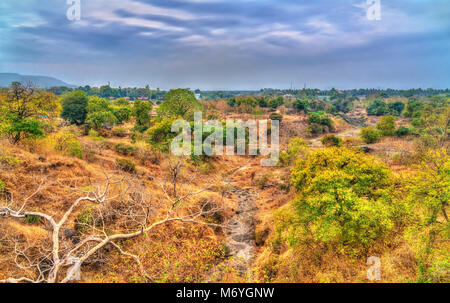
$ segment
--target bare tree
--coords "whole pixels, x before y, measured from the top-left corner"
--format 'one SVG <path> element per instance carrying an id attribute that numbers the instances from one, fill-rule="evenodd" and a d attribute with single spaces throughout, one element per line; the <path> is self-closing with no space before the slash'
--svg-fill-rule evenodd
<path id="1" fill-rule="evenodd" d="M 72 187 L 68 188 L 79 193 L 80 197 L 75 200 L 59 219 L 54 216 L 41 212 L 27 211 L 27 202 L 41 191 L 44 181 L 38 186 L 37 190 L 22 201 L 21 205 L 17 205 L 12 199 L 6 202 L 6 206 L 0 206 L 0 219 L 11 218 L 25 218 L 31 216 L 39 217 L 46 223 L 50 232 L 48 241 L 39 247 L 34 246 L 29 243 L 22 243 L 16 239 L 12 239 L 16 267 L 25 272 L 24 276 L 15 278 L 11 277 L 0 281 L 4 283 L 17 283 L 22 282 L 41 283 L 64 283 L 75 280 L 80 280 L 80 272 L 82 266 L 90 263 L 94 259 L 99 257 L 106 247 L 117 249 L 120 253 L 135 260 L 142 276 L 151 282 L 153 278 L 148 275 L 139 257 L 122 249 L 120 245 L 120 241 L 139 237 L 162 225 L 172 222 L 182 222 L 207 225 L 215 227 L 223 227 L 216 224 L 207 223 L 201 220 L 204 216 L 218 211 L 220 209 L 204 205 L 199 209 L 183 214 L 179 206 L 181 202 L 207 189 L 189 193 L 179 197 L 171 198 L 163 188 L 166 198 L 158 200 L 148 196 L 139 184 L 123 178 L 115 179 L 106 176 L 106 180 L 92 190 L 82 190 Z M 90 214 L 91 220 L 78 223 L 82 231 L 76 241 L 68 236 L 70 230 L 64 228 L 70 224 L 77 208 L 84 203 L 97 205 L 95 213 Z M 29 274 L 34 269 L 35 274 Z"/>

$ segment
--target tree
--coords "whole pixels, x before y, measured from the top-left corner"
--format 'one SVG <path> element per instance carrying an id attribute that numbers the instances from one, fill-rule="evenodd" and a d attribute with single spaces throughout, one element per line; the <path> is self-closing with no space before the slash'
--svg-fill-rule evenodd
<path id="1" fill-rule="evenodd" d="M 410 213 L 414 215 L 414 219 L 413 224 L 409 226 L 408 231 L 409 238 L 411 239 L 417 255 L 419 273 L 418 274 L 418 282 L 445 282 L 448 278 L 449 261 L 448 245 L 444 244 L 448 241 L 450 226 L 448 215 L 448 210 L 450 198 L 450 158 L 446 149 L 442 148 L 437 150 L 431 150 L 425 153 L 422 158 L 417 173 L 409 178 L 408 186 L 409 192 L 408 201 L 410 205 Z"/>
<path id="2" fill-rule="evenodd" d="M 202 110 L 202 105 L 195 97 L 194 93 L 186 89 L 177 89 L 173 90 L 170 90 L 165 97 L 165 101 L 160 105 L 157 111 L 160 117 L 178 117 L 180 116 L 188 120 L 192 120 L 193 118 L 194 112 Z"/>
<path id="3" fill-rule="evenodd" d="M 370 115 L 382 116 L 389 113 L 389 108 L 387 104 L 384 101 L 377 99 L 367 108 L 367 114 Z"/>
<path id="4" fill-rule="evenodd" d="M 97 97 L 98 96 L 94 96 L 89 98 L 88 102 L 86 123 L 91 127 L 95 129 L 98 129 L 106 127 L 110 127 L 116 123 L 117 123 L 117 119 L 113 112 L 113 111 L 109 103 L 106 99 Z"/>
<path id="5" fill-rule="evenodd" d="M 293 104 L 293 107 L 298 111 L 302 111 L 306 113 L 307 113 L 308 109 L 309 103 L 307 99 L 296 99 Z"/>
<path id="6" fill-rule="evenodd" d="M 384 136 L 393 136 L 395 133 L 395 124 L 396 118 L 393 116 L 383 116 L 377 124 L 377 128 L 381 133 Z"/>
<path id="7" fill-rule="evenodd" d="M 11 86 L 1 91 L 0 96 L 0 131 L 8 137 L 13 143 L 17 143 L 24 138 L 33 138 L 40 137 L 44 135 L 42 128 L 43 124 L 51 125 L 59 115 L 61 107 L 57 97 L 52 93 L 37 89 L 31 84 L 23 84 L 15 81 Z"/>
<path id="8" fill-rule="evenodd" d="M 151 102 L 135 100 L 133 108 L 133 112 L 132 113 L 136 120 L 135 129 L 140 132 L 143 132 L 147 130 L 149 126 L 150 122 L 150 111 L 151 111 L 153 106 L 152 106 Z"/>
<path id="9" fill-rule="evenodd" d="M 369 155 L 349 149 L 332 147 L 308 154 L 305 159 L 300 159 L 292 173 L 291 182 L 296 191 L 296 199 L 282 211 L 284 219 L 278 222 L 277 229 L 288 239 L 291 246 L 301 245 L 305 238 L 310 240 L 329 244 L 331 249 L 335 249 L 340 252 L 357 255 L 367 250 L 375 241 L 382 240 L 394 226 L 400 206 L 393 201 L 392 186 L 395 181 L 394 177 L 385 165 Z"/>
<path id="10" fill-rule="evenodd" d="M 375 143 L 379 141 L 382 135 L 380 131 L 371 126 L 364 128 L 361 131 L 361 136 L 363 140 L 366 144 L 371 144 Z"/>
<path id="11" fill-rule="evenodd" d="M 425 107 L 425 104 L 421 102 L 414 98 L 410 98 L 408 101 L 404 115 L 406 117 L 410 118 L 414 117 L 418 113 Z"/>
<path id="12" fill-rule="evenodd" d="M 117 120 L 117 123 L 122 124 L 120 123 L 128 122 L 130 119 L 132 115 L 132 110 L 130 106 L 129 105 L 127 106 L 112 106 L 113 112 Z"/>
<path id="13" fill-rule="evenodd" d="M 78 198 L 68 205 L 60 218 L 43 212 L 29 210 L 28 202 L 42 192 L 44 185 L 43 180 L 34 192 L 22 201 L 7 200 L 5 204 L 0 206 L 0 220 L 10 219 L 19 221 L 28 218 L 34 218 L 45 221 L 49 231 L 49 238 L 45 241 L 39 242 L 40 246 L 36 245 L 28 245 L 28 241 L 24 241 L 19 237 L 12 235 L 11 251 L 18 271 L 24 274 L 20 277 L 11 277 L 1 280 L 0 283 L 18 283 L 22 282 L 43 283 L 65 283 L 76 280 L 81 280 L 81 272 L 84 265 L 97 259 L 99 254 L 107 247 L 115 249 L 122 255 L 133 260 L 136 264 L 140 274 L 145 280 L 153 282 L 153 278 L 147 273 L 139 257 L 124 250 L 125 241 L 141 237 L 165 225 L 175 222 L 205 225 L 217 228 L 223 227 L 217 224 L 205 222 L 202 218 L 220 211 L 220 207 L 213 206 L 208 202 L 203 205 L 201 209 L 188 210 L 183 212 L 182 206 L 187 199 L 208 190 L 208 187 L 199 191 L 171 197 L 162 184 L 165 195 L 164 201 L 147 197 L 137 181 L 120 178 L 111 178 L 107 176 L 103 184 L 93 184 L 87 188 L 96 188 L 92 190 L 69 188 L 73 191 L 80 193 Z M 86 204 L 96 207 L 83 213 L 76 213 L 77 209 Z M 78 232 L 69 228 L 74 225 L 78 226 Z M 155 205 L 166 204 L 160 209 Z M 66 231 L 74 231 L 76 236 Z"/>
<path id="14" fill-rule="evenodd" d="M 61 117 L 64 119 L 69 121 L 70 123 L 80 125 L 85 123 L 87 112 L 88 97 L 84 91 L 76 90 L 64 96 L 62 100 L 62 110 Z"/>
<path id="15" fill-rule="evenodd" d="M 405 104 L 404 103 L 400 101 L 395 101 L 397 102 L 389 103 L 388 106 L 391 114 L 395 116 L 400 116 L 403 112 L 405 108 Z"/>

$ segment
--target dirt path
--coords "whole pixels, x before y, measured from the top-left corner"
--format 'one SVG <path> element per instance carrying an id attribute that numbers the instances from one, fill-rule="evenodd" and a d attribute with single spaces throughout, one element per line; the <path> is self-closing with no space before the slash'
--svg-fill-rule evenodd
<path id="1" fill-rule="evenodd" d="M 255 226 L 256 204 L 249 189 L 242 189 L 238 187 L 232 187 L 231 191 L 238 199 L 238 207 L 235 216 L 228 222 L 227 235 L 227 245 L 230 251 L 230 256 L 234 259 L 233 262 L 241 276 L 249 272 L 250 266 L 253 260 L 255 241 Z"/>
<path id="2" fill-rule="evenodd" d="M 251 266 L 254 258 L 255 240 L 255 218 L 257 209 L 256 204 L 250 189 L 244 189 L 234 185 L 235 182 L 231 179 L 232 175 L 239 171 L 245 170 L 250 166 L 250 162 L 245 165 L 231 172 L 222 183 L 230 187 L 230 191 L 237 199 L 237 209 L 234 216 L 226 223 L 226 245 L 228 249 L 228 259 L 214 269 L 208 277 L 207 282 L 221 281 L 223 274 L 221 268 L 233 269 L 237 275 L 249 281 L 251 273 Z"/>

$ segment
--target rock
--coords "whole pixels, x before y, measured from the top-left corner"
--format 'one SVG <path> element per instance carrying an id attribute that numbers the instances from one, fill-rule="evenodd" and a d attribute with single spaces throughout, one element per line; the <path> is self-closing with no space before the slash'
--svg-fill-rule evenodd
<path id="1" fill-rule="evenodd" d="M 78 232 L 74 229 L 64 229 L 64 235 L 66 239 L 70 239 L 71 240 L 77 236 L 78 234 Z"/>

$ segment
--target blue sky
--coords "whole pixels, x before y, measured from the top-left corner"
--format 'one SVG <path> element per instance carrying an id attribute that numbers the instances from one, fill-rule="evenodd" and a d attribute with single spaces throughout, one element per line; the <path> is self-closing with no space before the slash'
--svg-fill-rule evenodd
<path id="1" fill-rule="evenodd" d="M 53 76 L 77 85 L 101 85 L 110 81 L 112 86 L 143 86 L 148 83 L 153 87 L 167 88 L 184 87 L 207 89 L 257 89 L 265 87 L 288 88 L 291 84 L 299 89 L 306 83 L 307 87 L 330 88 L 390 87 L 395 88 L 423 87 L 450 88 L 450 4 L 448 0 L 381 0 L 381 21 L 368 20 L 366 16 L 367 0 L 320 0 L 311 1 L 293 0 L 81 0 L 81 20 L 74 22 L 66 19 L 67 0 L 1 0 L 0 5 L 0 72 L 12 72 Z"/>

